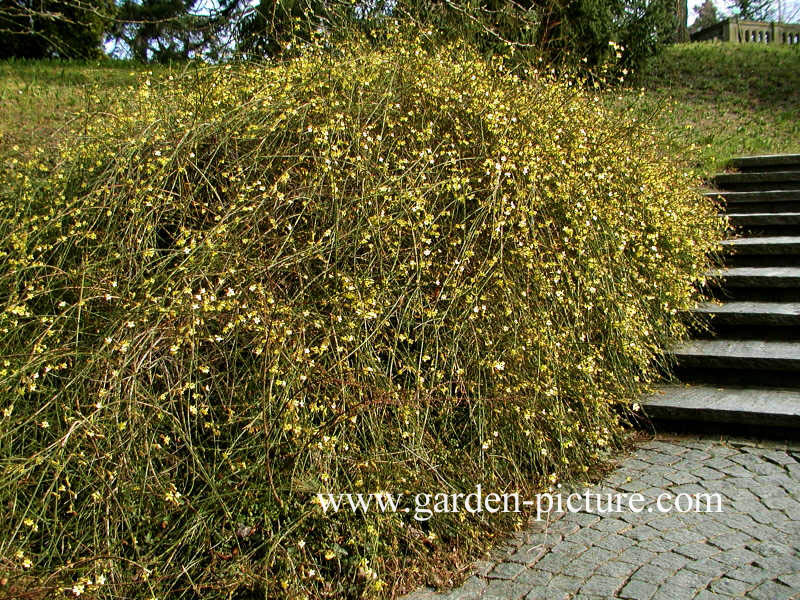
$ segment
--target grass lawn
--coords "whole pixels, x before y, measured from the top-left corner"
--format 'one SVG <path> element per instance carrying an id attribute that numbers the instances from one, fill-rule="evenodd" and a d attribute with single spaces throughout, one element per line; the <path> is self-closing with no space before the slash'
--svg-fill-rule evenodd
<path id="1" fill-rule="evenodd" d="M 116 94 L 134 84 L 138 76 L 153 68 L 122 61 L 82 62 L 43 61 L 14 60 L 0 62 L 0 156 L 4 156 L 16 146 L 25 156 L 38 147 L 46 147 L 57 142 L 61 130 L 67 125 L 78 109 L 92 102 L 100 102 L 109 95 Z"/>
<path id="2" fill-rule="evenodd" d="M 655 59 L 633 80 L 636 87 L 644 89 L 644 108 L 664 107 L 654 118 L 668 132 L 672 143 L 670 150 L 680 155 L 694 145 L 699 152 L 686 160 L 704 176 L 723 167 L 732 156 L 740 155 L 800 152 L 800 47 L 754 44 L 697 43 L 672 46 Z"/>

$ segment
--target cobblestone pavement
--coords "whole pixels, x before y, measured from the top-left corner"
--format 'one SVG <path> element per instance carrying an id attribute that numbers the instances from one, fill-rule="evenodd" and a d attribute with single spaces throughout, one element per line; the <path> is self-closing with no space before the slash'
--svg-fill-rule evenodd
<path id="1" fill-rule="evenodd" d="M 752 442 L 742 439 L 723 440 L 692 437 L 661 437 L 645 443 L 601 484 L 591 491 L 603 493 L 641 493 L 649 504 L 642 512 L 605 513 L 602 517 L 588 512 L 554 514 L 550 522 L 539 521 L 477 564 L 474 572 L 460 588 L 443 595 L 424 588 L 408 596 L 405 600 L 509 600 L 619 598 L 640 600 L 663 599 L 667 600 L 734 598 L 773 599 L 800 598 L 800 443 Z M 655 499 L 664 492 L 673 494 L 704 492 L 722 494 L 722 513 L 661 513 L 655 509 Z"/>

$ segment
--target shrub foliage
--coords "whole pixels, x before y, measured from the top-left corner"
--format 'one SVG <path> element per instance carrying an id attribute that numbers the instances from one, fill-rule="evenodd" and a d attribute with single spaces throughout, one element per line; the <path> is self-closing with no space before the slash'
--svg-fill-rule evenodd
<path id="1" fill-rule="evenodd" d="M 442 558 L 456 541 L 470 551 L 502 518 L 449 513 L 421 522 L 406 514 L 323 514 L 314 492 L 469 492 L 480 482 L 488 490 L 533 490 L 585 471 L 619 444 L 631 401 L 654 376 L 665 341 L 684 332 L 675 314 L 689 306 L 721 227 L 712 210 L 642 122 L 621 122 L 581 83 L 483 60 L 461 45 L 439 47 L 401 35 L 378 50 L 355 42 L 332 52 L 310 52 L 283 63 L 213 67 L 160 83 L 143 82 L 138 92 L 85 119 L 55 160 L 8 164 L 0 209 L 0 333 L 3 351 L 0 382 L 0 568 L 9 588 L 91 593 L 93 597 L 243 597 L 345 597 L 392 593 Z"/>
<path id="2" fill-rule="evenodd" d="M 42 0 L 36 1 L 0 0 L 0 33 L 3 37 L 3 42 L 0 46 L 0 59 L 15 58 L 41 59 L 45 58 L 92 59 L 101 57 L 104 33 L 113 19 L 115 8 L 113 0 L 97 0 L 85 6 L 73 0 Z"/>

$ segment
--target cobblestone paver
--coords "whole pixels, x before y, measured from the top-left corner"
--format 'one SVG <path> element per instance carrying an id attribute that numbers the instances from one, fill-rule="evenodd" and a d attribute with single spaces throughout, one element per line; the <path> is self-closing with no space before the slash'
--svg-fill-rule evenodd
<path id="1" fill-rule="evenodd" d="M 723 440 L 692 437 L 662 437 L 645 443 L 600 485 L 591 490 L 600 493 L 640 493 L 647 499 L 643 512 L 606 513 L 601 516 L 586 512 L 554 514 L 549 522 L 535 522 L 528 531 L 516 534 L 504 547 L 476 565 L 474 574 L 459 588 L 444 595 L 425 588 L 407 596 L 405 600 L 532 600 L 620 598 L 634 600 L 705 600 L 735 598 L 771 599 L 800 598 L 800 443 L 753 442 L 742 439 Z M 723 512 L 658 512 L 654 501 L 660 494 L 720 493 Z"/>

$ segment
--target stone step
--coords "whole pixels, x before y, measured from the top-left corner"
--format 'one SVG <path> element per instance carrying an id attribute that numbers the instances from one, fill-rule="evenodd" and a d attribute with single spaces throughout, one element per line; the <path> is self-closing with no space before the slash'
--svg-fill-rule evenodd
<path id="1" fill-rule="evenodd" d="M 721 198 L 725 200 L 728 205 L 742 203 L 766 203 L 781 202 L 800 201 L 800 190 L 784 189 L 770 189 L 772 190 L 752 191 L 743 191 L 715 190 L 703 192 L 704 197 L 714 199 Z"/>
<path id="2" fill-rule="evenodd" d="M 727 214 L 728 223 L 739 236 L 761 237 L 784 236 L 800 236 L 800 212 L 785 211 L 781 212 L 762 212 L 756 210 L 752 212 Z"/>
<path id="3" fill-rule="evenodd" d="M 800 212 L 800 190 L 773 190 L 763 191 L 717 191 L 704 193 L 706 197 L 714 199 L 723 199 L 725 204 L 725 212 L 730 215 L 741 213 L 769 213 Z"/>
<path id="4" fill-rule="evenodd" d="M 715 339 L 711 340 L 691 340 L 675 344 L 669 351 L 680 369 L 738 369 L 800 372 L 800 343 L 780 341 L 748 340 Z"/>
<path id="5" fill-rule="evenodd" d="M 724 173 L 714 176 L 714 185 L 721 189 L 731 191 L 773 191 L 777 189 L 784 190 L 800 190 L 800 169 L 791 171 L 756 172 L 740 173 Z"/>
<path id="6" fill-rule="evenodd" d="M 707 197 L 721 200 L 720 207 L 740 236 L 720 243 L 726 267 L 711 271 L 707 291 L 725 301 L 701 303 L 691 311 L 690 327 L 696 339 L 675 344 L 668 353 L 674 361 L 674 373 L 685 384 L 664 386 L 643 400 L 645 414 L 657 421 L 701 422 L 706 429 L 710 424 L 774 426 L 773 430 L 788 428 L 800 431 L 800 154 L 737 157 L 729 165 L 739 172 L 718 174 L 713 184 L 721 190 L 706 193 Z"/>
<path id="7" fill-rule="evenodd" d="M 792 212 L 770 213 L 766 212 L 764 213 L 748 213 L 732 214 L 728 215 L 729 221 L 733 226 L 748 228 L 758 227 L 762 228 L 775 227 L 783 227 L 800 226 L 800 212 Z"/>
<path id="8" fill-rule="evenodd" d="M 729 163 L 729 166 L 742 172 L 760 171 L 761 172 L 775 170 L 800 170 L 800 154 L 781 154 L 775 155 L 745 156 L 733 158 Z"/>
<path id="9" fill-rule="evenodd" d="M 721 388 L 709 386 L 666 385 L 659 388 L 652 394 L 644 398 L 642 403 L 645 414 L 653 420 L 675 420 L 697 422 L 771 426 L 796 428 L 800 426 L 800 390 L 792 389 L 765 389 L 745 387 L 735 387 Z"/>
<path id="10" fill-rule="evenodd" d="M 781 288 L 800 288 L 800 267 L 784 267 L 731 267 L 712 270 L 708 274 L 712 282 L 716 282 L 727 288 L 768 288 L 772 289 Z"/>
<path id="11" fill-rule="evenodd" d="M 765 236 L 761 237 L 745 237 L 722 241 L 721 244 L 724 251 L 738 255 L 796 255 L 800 254 L 800 237 L 792 236 Z"/>
<path id="12" fill-rule="evenodd" d="M 696 315 L 709 316 L 713 318 L 713 326 L 752 326 L 775 327 L 800 327 L 800 302 L 759 302 L 735 301 L 720 304 L 708 302 L 698 304 L 691 312 Z"/>

